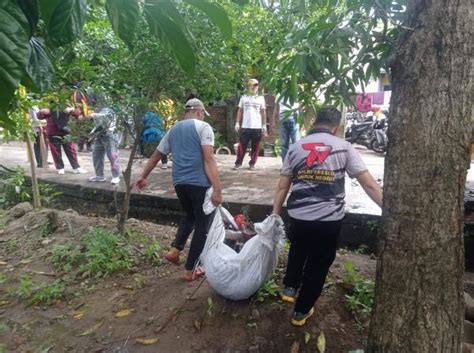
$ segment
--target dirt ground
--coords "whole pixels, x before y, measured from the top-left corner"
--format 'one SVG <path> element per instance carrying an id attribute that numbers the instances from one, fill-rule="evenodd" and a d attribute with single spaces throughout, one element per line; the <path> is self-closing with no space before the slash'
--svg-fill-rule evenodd
<path id="1" fill-rule="evenodd" d="M 323 332 L 326 343 L 326 352 L 335 353 L 364 348 L 368 331 L 356 321 L 345 305 L 345 290 L 339 284 L 345 273 L 344 264 L 349 260 L 360 273 L 372 277 L 375 271 L 375 261 L 372 257 L 343 250 L 339 251 L 324 292 L 317 304 L 315 316 L 303 328 L 295 328 L 289 323 L 292 306 L 281 301 L 273 289 L 261 292 L 248 300 L 236 302 L 224 299 L 210 289 L 205 280 L 188 283 L 182 280 L 184 269 L 160 260 L 162 252 L 166 251 L 177 228 L 130 219 L 128 225 L 131 230 L 130 247 L 134 263 L 129 271 L 116 273 L 105 277 L 84 273 L 73 278 L 52 262 L 53 248 L 69 242 L 78 244 L 91 226 L 115 230 L 115 220 L 80 215 L 73 211 L 57 211 L 59 227 L 52 233 L 45 232 L 45 221 L 52 210 L 43 209 L 13 216 L 6 212 L 0 213 L 0 352 L 243 352 L 318 352 L 317 341 Z M 25 275 L 37 286 L 44 282 L 44 287 L 58 280 L 70 279 L 61 298 L 50 301 L 32 302 Z M 285 265 L 286 250 L 283 250 L 274 281 L 279 284 Z M 146 254 L 149 241 L 162 245 L 157 256 Z"/>

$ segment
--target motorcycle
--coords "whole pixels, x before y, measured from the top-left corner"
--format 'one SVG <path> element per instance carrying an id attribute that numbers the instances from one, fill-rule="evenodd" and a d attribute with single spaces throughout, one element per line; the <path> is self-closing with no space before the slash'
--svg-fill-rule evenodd
<path id="1" fill-rule="evenodd" d="M 351 143 L 356 143 L 364 146 L 372 150 L 373 141 L 377 139 L 376 138 L 374 132 L 374 124 L 373 117 L 369 117 L 363 122 L 359 122 L 354 118 L 348 117 L 347 123 L 345 131 L 345 140 Z"/>
<path id="2" fill-rule="evenodd" d="M 382 119 L 375 122 L 373 127 L 374 129 L 374 134 L 375 138 L 371 141 L 371 145 L 370 148 L 376 152 L 378 153 L 382 153 L 386 152 L 387 146 L 388 141 L 386 132 L 387 130 L 387 126 L 386 119 Z"/>

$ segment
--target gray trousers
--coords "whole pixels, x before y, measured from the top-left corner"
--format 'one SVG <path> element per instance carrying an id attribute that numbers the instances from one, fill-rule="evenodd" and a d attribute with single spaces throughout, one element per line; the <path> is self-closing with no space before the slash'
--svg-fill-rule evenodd
<path id="1" fill-rule="evenodd" d="M 94 142 L 92 155 L 93 159 L 93 163 L 95 171 L 96 176 L 104 176 L 104 159 L 106 153 L 111 165 L 111 169 L 112 177 L 116 178 L 120 176 L 120 171 L 119 156 L 117 146 L 118 142 L 117 135 L 110 133 L 96 137 Z"/>

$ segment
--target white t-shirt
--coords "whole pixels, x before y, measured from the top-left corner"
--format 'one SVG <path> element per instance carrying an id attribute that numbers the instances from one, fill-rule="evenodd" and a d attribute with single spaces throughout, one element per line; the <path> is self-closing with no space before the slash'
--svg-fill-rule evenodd
<path id="1" fill-rule="evenodd" d="M 253 95 L 251 96 L 247 95 L 243 95 L 240 100 L 238 107 L 242 109 L 243 119 L 241 128 L 262 129 L 262 124 L 261 109 L 265 110 L 266 108 L 265 100 L 263 96 L 259 96 Z"/>
<path id="2" fill-rule="evenodd" d="M 278 101 L 279 107 L 279 120 L 282 121 L 288 119 L 291 115 L 294 119 L 298 114 L 299 104 L 300 103 L 294 102 L 292 106 L 289 102 L 285 102 L 282 100 L 279 101 L 279 96 L 277 96 L 276 99 Z"/>

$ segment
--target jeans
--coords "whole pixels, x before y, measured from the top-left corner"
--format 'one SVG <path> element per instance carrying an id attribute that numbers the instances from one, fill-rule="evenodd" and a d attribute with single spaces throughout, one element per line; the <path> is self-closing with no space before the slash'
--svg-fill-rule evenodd
<path id="1" fill-rule="evenodd" d="M 171 245 L 176 249 L 183 250 L 191 233 L 194 228 L 194 233 L 192 239 L 187 259 L 184 268 L 191 271 L 197 263 L 205 244 L 208 224 L 210 216 L 205 214 L 202 208 L 206 192 L 208 188 L 199 186 L 189 185 L 175 185 L 175 190 L 181 205 L 185 213 L 184 219 L 180 222 L 175 239 Z"/>
<path id="2" fill-rule="evenodd" d="M 92 156 L 95 173 L 96 176 L 104 177 L 104 162 L 105 154 L 107 154 L 111 167 L 112 178 L 116 178 L 120 176 L 120 168 L 119 157 L 117 148 L 118 140 L 117 136 L 113 134 L 104 134 L 96 137 L 94 142 Z"/>
<path id="3" fill-rule="evenodd" d="M 299 124 L 295 122 L 293 118 L 288 118 L 290 119 L 280 120 L 279 132 L 280 136 L 282 150 L 281 151 L 282 162 L 284 160 L 289 149 L 289 145 L 298 141 L 299 139 Z"/>
<path id="4" fill-rule="evenodd" d="M 321 294 L 328 271 L 335 258 L 337 246 L 338 236 L 341 226 L 343 220 L 322 222 L 323 221 L 307 221 L 295 219 L 290 217 L 290 228 L 288 233 L 288 237 L 291 243 L 289 253 L 286 273 L 283 282 L 284 286 L 299 289 L 299 293 L 294 310 L 295 312 L 306 313 L 312 308 Z"/>

